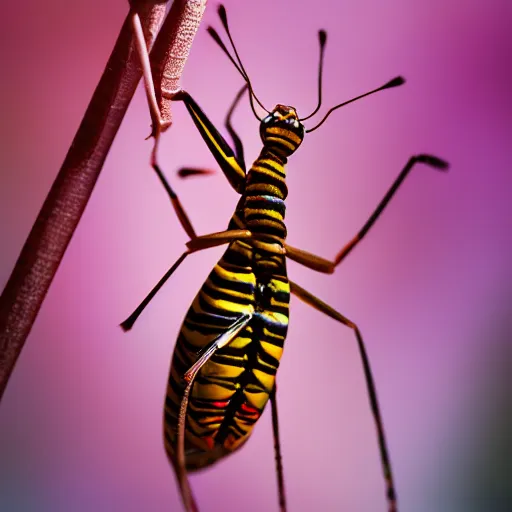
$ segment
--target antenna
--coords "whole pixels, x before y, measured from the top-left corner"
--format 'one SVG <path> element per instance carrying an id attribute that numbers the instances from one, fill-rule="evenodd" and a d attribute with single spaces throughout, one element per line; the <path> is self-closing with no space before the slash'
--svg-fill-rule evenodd
<path id="1" fill-rule="evenodd" d="M 401 85 L 405 83 L 405 79 L 399 75 L 382 86 L 378 88 L 356 97 L 352 99 L 335 106 L 331 108 L 320 122 L 314 127 L 305 131 L 309 133 L 320 127 L 334 110 L 353 102 L 364 97 L 385 89 L 395 87 Z"/>
<path id="2" fill-rule="evenodd" d="M 327 32 L 321 29 L 318 33 L 320 46 L 320 55 L 318 75 L 318 103 L 316 107 L 312 113 L 298 121 L 302 121 L 301 122 L 310 118 L 317 113 L 321 106 L 322 100 L 322 80 L 323 64 L 324 52 L 327 36 Z"/>

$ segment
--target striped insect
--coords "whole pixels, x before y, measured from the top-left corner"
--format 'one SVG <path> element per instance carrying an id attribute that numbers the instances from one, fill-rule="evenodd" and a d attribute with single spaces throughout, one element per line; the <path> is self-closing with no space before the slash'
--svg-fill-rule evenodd
<path id="1" fill-rule="evenodd" d="M 175 471 L 186 511 L 198 511 L 188 480 L 188 472 L 211 465 L 244 445 L 269 400 L 271 404 L 280 510 L 285 512 L 286 504 L 276 402 L 276 376 L 288 328 L 290 294 L 353 330 L 361 356 L 371 409 L 376 428 L 389 512 L 397 510 L 396 493 L 382 420 L 371 370 L 362 336 L 356 324 L 287 277 L 286 257 L 317 271 L 331 274 L 364 237 L 380 215 L 416 163 L 423 163 L 440 170 L 449 166 L 437 157 L 423 154 L 411 157 L 380 203 L 355 237 L 330 261 L 286 244 L 285 203 L 287 192 L 285 168 L 288 160 L 302 144 L 305 134 L 318 129 L 333 111 L 347 104 L 381 90 L 401 85 L 405 81 L 399 76 L 378 88 L 331 108 L 314 127 L 306 129 L 303 122 L 317 113 L 321 106 L 322 74 L 326 32 L 319 31 L 320 57 L 318 76 L 318 104 L 311 114 L 300 119 L 295 108 L 279 104 L 271 111 L 266 109 L 255 94 L 230 34 L 225 9 L 220 5 L 219 15 L 233 51 L 233 56 L 214 29 L 209 27 L 210 34 L 235 66 L 246 83 L 236 97 L 226 118 L 225 125 L 234 142 L 234 151 L 189 94 L 182 90 L 173 99 L 184 103 L 201 135 L 231 185 L 241 196 L 226 231 L 197 236 L 179 199 L 155 163 L 155 169 L 170 197 L 180 222 L 190 238 L 187 249 L 122 326 L 129 330 L 142 311 L 164 283 L 191 253 L 227 243 L 228 248 L 213 269 L 188 310 L 176 343 L 169 377 L 164 409 L 164 440 L 167 453 Z M 247 173 L 243 155 L 243 146 L 231 123 L 233 111 L 247 90 L 252 110 L 259 122 L 263 148 Z M 268 113 L 263 119 L 258 116 L 254 101 Z M 182 169 L 182 177 L 195 171 Z"/>

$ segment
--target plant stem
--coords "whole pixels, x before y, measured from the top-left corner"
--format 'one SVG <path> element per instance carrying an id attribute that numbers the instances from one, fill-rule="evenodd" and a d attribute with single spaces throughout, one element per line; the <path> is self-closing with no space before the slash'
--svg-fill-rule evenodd
<path id="1" fill-rule="evenodd" d="M 3 396 L 8 380 L 34 322 L 62 258 L 86 206 L 109 150 L 142 74 L 139 58 L 135 49 L 133 32 L 129 13 L 122 27 L 114 48 L 69 150 L 26 241 L 0 299 L 0 401 Z M 171 12 L 159 34 L 160 46 L 172 43 L 170 35 L 184 32 L 189 46 L 183 47 L 178 44 L 158 54 L 158 62 L 154 62 L 155 69 L 163 69 L 169 66 L 169 60 L 177 59 L 181 62 L 176 67 L 180 74 L 201 17 L 193 7 L 197 4 L 205 4 L 205 0 L 175 0 Z M 142 23 L 146 44 L 151 48 L 165 15 L 167 0 L 131 0 L 131 7 L 138 13 Z M 190 25 L 195 25 L 194 31 L 190 37 Z"/>

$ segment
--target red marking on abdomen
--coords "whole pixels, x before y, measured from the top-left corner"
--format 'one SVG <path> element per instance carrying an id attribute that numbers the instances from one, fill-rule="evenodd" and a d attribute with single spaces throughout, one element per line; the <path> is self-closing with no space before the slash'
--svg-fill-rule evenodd
<path id="1" fill-rule="evenodd" d="M 226 407 L 230 404 L 229 403 L 228 401 L 214 401 L 216 402 L 212 402 L 212 406 L 218 408 L 228 408 Z"/>
<path id="2" fill-rule="evenodd" d="M 252 415 L 259 414 L 259 410 L 253 407 L 248 405 L 247 403 L 243 403 L 241 406 L 242 411 L 248 414 Z"/>

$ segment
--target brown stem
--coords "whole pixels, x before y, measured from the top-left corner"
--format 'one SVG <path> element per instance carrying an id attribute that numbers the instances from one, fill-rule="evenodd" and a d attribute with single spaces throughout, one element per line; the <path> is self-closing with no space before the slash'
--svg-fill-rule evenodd
<path id="1" fill-rule="evenodd" d="M 207 0 L 174 0 L 168 16 L 161 29 L 162 37 L 158 38 L 151 53 L 152 74 L 156 88 L 156 93 L 162 121 L 161 132 L 165 131 L 171 124 L 171 97 L 180 90 L 180 78 L 190 50 L 191 44 L 197 30 L 206 6 Z M 178 23 L 172 25 L 171 20 L 177 19 Z"/>
<path id="2" fill-rule="evenodd" d="M 139 81 L 141 73 L 139 58 L 135 50 L 132 27 L 129 14 L 124 23 L 114 48 L 62 166 L 33 226 L 0 299 L 0 401 L 3 395 L 7 382 L 28 335 L 70 240 L 86 206 L 109 150 Z M 165 15 L 167 0 L 131 0 L 130 4 L 140 16 L 147 45 L 151 47 Z M 167 33 L 162 30 L 158 39 L 171 40 L 168 34 L 183 32 L 188 35 L 191 21 L 183 16 L 191 4 L 196 4 L 198 0 L 175 0 L 170 17 L 166 21 Z M 178 68 L 182 69 L 190 45 L 184 49 L 180 47 L 178 39 L 175 47 L 163 54 L 159 53 L 157 67 L 161 70 L 166 60 L 175 58 L 181 61 Z M 198 20 L 192 20 L 197 29 Z"/>

